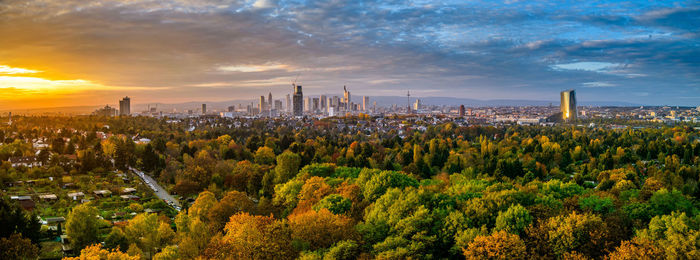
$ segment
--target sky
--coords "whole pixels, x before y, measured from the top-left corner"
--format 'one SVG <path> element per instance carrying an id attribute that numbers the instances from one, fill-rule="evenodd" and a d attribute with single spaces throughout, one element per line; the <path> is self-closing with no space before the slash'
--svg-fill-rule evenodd
<path id="1" fill-rule="evenodd" d="M 344 84 L 356 96 L 398 96 L 410 91 L 414 97 L 438 96 L 483 99 L 559 100 L 559 91 L 576 88 L 579 101 L 617 101 L 651 105 L 700 105 L 700 1 L 317 1 L 231 0 L 91 0 L 0 0 L 0 109 L 115 104 L 123 96 L 131 96 L 132 103 L 210 101 L 254 99 L 271 91 L 276 99 L 292 92 L 291 84 L 297 77 L 306 94 L 341 94 Z"/>

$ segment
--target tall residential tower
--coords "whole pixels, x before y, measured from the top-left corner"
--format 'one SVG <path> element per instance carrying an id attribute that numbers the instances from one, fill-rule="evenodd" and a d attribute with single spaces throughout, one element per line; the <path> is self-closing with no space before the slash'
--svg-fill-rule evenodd
<path id="1" fill-rule="evenodd" d="M 130 99 L 128 96 L 126 97 L 119 101 L 119 114 L 122 115 L 130 115 Z"/>

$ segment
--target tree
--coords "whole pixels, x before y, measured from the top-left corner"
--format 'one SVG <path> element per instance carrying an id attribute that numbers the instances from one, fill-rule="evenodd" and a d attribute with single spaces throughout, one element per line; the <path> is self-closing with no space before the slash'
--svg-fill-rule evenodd
<path id="1" fill-rule="evenodd" d="M 20 234 L 25 238 L 30 239 L 33 243 L 38 244 L 41 225 L 36 215 L 32 215 L 28 214 L 17 204 L 3 196 L 0 200 L 0 237 L 7 238 L 14 234 Z"/>
<path id="2" fill-rule="evenodd" d="M 143 213 L 137 215 L 128 223 L 124 230 L 124 232 L 129 242 L 139 247 L 141 251 L 145 252 L 149 256 L 153 256 L 156 248 L 162 248 L 175 238 L 175 234 L 167 223 L 159 221 L 157 214 L 147 213 Z"/>
<path id="3" fill-rule="evenodd" d="M 66 234 L 70 237 L 72 245 L 75 250 L 82 249 L 89 245 L 99 242 L 98 239 L 100 221 L 97 219 L 98 213 L 97 209 L 86 203 L 77 206 L 69 213 L 66 224 Z"/>
<path id="4" fill-rule="evenodd" d="M 516 235 L 508 233 L 504 231 L 499 231 L 487 236 L 477 236 L 468 246 L 463 252 L 466 259 L 526 259 L 526 247 L 524 242 Z"/>
<path id="5" fill-rule="evenodd" d="M 303 242 L 309 247 L 305 249 L 315 250 L 328 247 L 339 241 L 353 238 L 354 234 L 354 224 L 349 217 L 341 215 L 335 215 L 325 208 L 318 211 L 312 210 L 297 214 L 293 214 L 288 217 L 289 223 L 289 227 L 292 233 L 292 239 Z"/>
<path id="6" fill-rule="evenodd" d="M 39 250 L 29 239 L 25 238 L 20 234 L 15 233 L 7 238 L 4 237 L 0 238 L 0 259 L 37 259 Z"/>
<path id="7" fill-rule="evenodd" d="M 216 205 L 217 201 L 215 196 L 212 192 L 208 191 L 204 191 L 199 194 L 197 198 L 189 209 L 188 212 L 190 218 L 198 218 L 205 222 L 209 222 L 208 218 L 210 209 L 215 205 Z"/>
<path id="8" fill-rule="evenodd" d="M 231 217 L 225 228 L 225 234 L 219 243 L 210 243 L 210 245 L 219 247 L 207 254 L 219 258 L 230 257 L 240 259 L 291 259 L 295 258 L 297 254 L 292 246 L 290 230 L 283 221 L 276 220 L 271 216 L 253 216 L 246 213 L 239 213 Z"/>
<path id="9" fill-rule="evenodd" d="M 128 239 L 120 227 L 113 227 L 111 232 L 108 235 L 105 240 L 104 244 L 106 248 L 113 249 L 117 249 L 123 251 L 127 250 L 129 245 Z"/>
<path id="10" fill-rule="evenodd" d="M 312 207 L 314 210 L 318 211 L 322 209 L 327 209 L 334 214 L 344 214 L 349 213 L 352 207 L 352 201 L 338 194 L 332 194 L 325 197 Z"/>
<path id="11" fill-rule="evenodd" d="M 275 160 L 275 154 L 273 150 L 271 148 L 263 146 L 263 147 L 258 148 L 258 149 L 255 154 L 255 162 L 259 164 L 263 164 L 267 165 L 272 164 Z"/>
<path id="12" fill-rule="evenodd" d="M 275 170 L 276 175 L 274 179 L 274 183 L 280 184 L 285 182 L 293 177 L 298 173 L 301 162 L 301 158 L 298 154 L 288 151 L 286 151 L 276 157 L 277 163 Z"/>
<path id="13" fill-rule="evenodd" d="M 688 214 L 692 214 L 693 209 L 693 205 L 691 201 L 686 198 L 680 191 L 676 190 L 669 191 L 666 189 L 661 189 L 656 191 L 649 200 L 649 203 L 655 215 L 665 215 L 675 211 L 680 211 L 684 212 Z"/>
<path id="14" fill-rule="evenodd" d="M 601 255 L 607 241 L 605 235 L 605 227 L 603 221 L 599 216 L 587 213 L 585 214 L 579 214 L 573 212 L 566 216 L 559 216 L 551 218 L 545 223 L 548 234 L 550 246 L 552 247 L 554 253 L 559 256 L 563 255 L 572 251 L 576 251 L 584 254 L 590 257 L 597 257 Z"/>
<path id="15" fill-rule="evenodd" d="M 655 246 L 653 242 L 643 238 L 637 238 L 631 241 L 623 241 L 620 246 L 617 247 L 615 251 L 608 255 L 607 259 L 614 260 L 625 260 L 648 259 L 664 259 L 664 251 Z"/>
<path id="16" fill-rule="evenodd" d="M 245 193 L 237 191 L 230 191 L 225 194 L 224 197 L 209 210 L 207 218 L 210 220 L 210 224 L 213 228 L 213 230 L 219 230 L 223 229 L 230 216 L 234 215 L 239 212 L 251 212 L 255 209 L 255 205 L 253 201 L 249 199 Z"/>
<path id="17" fill-rule="evenodd" d="M 638 236 L 656 242 L 661 249 L 665 252 L 665 257 L 671 259 L 699 259 L 700 257 L 700 231 L 698 228 L 697 220 L 689 218 L 685 213 L 678 212 L 674 212 L 669 215 L 657 216 L 650 221 L 648 228 L 639 232 Z"/>
<path id="18" fill-rule="evenodd" d="M 89 246 L 80 251 L 80 256 L 74 257 L 68 257 L 63 259 L 68 260 L 92 260 L 96 259 L 107 260 L 139 260 L 141 259 L 140 255 L 132 256 L 126 253 L 121 252 L 113 249 L 109 251 L 105 249 L 104 250 L 100 244 L 94 244 L 96 245 Z"/>
<path id="19" fill-rule="evenodd" d="M 167 246 L 160 252 L 156 254 L 153 258 L 155 260 L 174 260 L 181 259 L 178 253 L 178 248 L 175 246 Z"/>
<path id="20" fill-rule="evenodd" d="M 411 177 L 407 175 L 400 172 L 392 171 L 383 171 L 376 175 L 372 176 L 370 180 L 365 183 L 363 187 L 365 199 L 371 201 L 376 199 L 380 197 L 390 188 L 400 188 L 412 186 L 413 187 L 418 187 L 418 181 Z"/>
<path id="21" fill-rule="evenodd" d="M 502 230 L 514 234 L 518 235 L 523 233 L 526 227 L 529 226 L 532 221 L 532 217 L 530 216 L 529 211 L 517 203 L 516 205 L 512 205 L 505 211 L 500 211 L 496 219 L 496 223 L 495 230 Z"/>

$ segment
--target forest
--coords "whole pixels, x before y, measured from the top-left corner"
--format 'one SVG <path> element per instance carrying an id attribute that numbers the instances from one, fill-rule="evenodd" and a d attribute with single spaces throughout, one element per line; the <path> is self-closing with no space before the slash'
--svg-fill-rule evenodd
<path id="1" fill-rule="evenodd" d="M 133 213 L 123 221 L 109 221 L 102 217 L 106 203 L 96 200 L 83 203 L 64 202 L 50 213 L 66 217 L 65 230 L 76 259 L 512 259 L 700 259 L 700 217 L 699 213 L 700 135 L 692 125 L 633 127 L 614 129 L 568 125 L 547 126 L 491 125 L 460 127 L 453 123 L 431 125 L 408 118 L 397 118 L 405 128 L 374 132 L 377 118 L 352 116 L 318 120 L 192 118 L 177 121 L 143 117 L 17 117 L 11 126 L 0 126 L 0 186 L 3 190 L 0 218 L 6 225 L 0 227 L 0 258 L 37 258 L 42 231 L 33 212 L 25 211 L 9 199 L 8 185 L 27 178 L 78 179 L 95 187 L 93 176 L 110 179 L 113 172 L 129 173 L 129 166 L 142 170 L 181 200 L 184 209 L 147 212 L 143 208 L 157 208 L 157 199 L 119 206 Z M 11 166 L 9 159 L 29 156 L 41 162 L 41 167 Z M 33 144 L 43 139 L 47 146 L 38 150 Z M 147 197 L 148 188 L 138 188 Z"/>

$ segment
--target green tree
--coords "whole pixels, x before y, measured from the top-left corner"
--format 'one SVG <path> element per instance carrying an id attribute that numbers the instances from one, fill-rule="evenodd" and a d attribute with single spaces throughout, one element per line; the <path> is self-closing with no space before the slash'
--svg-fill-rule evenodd
<path id="1" fill-rule="evenodd" d="M 97 209 L 86 203 L 79 205 L 72 209 L 68 216 L 66 226 L 66 233 L 70 238 L 72 246 L 76 251 L 84 248 L 87 246 L 98 242 L 99 230 L 100 223 L 99 222 Z"/>
<path id="2" fill-rule="evenodd" d="M 285 182 L 293 177 L 298 173 L 301 162 L 301 158 L 298 154 L 288 151 L 286 151 L 276 157 L 277 163 L 275 169 L 276 175 L 274 179 L 274 183 L 280 184 Z"/>
<path id="3" fill-rule="evenodd" d="M 529 226 L 532 221 L 532 217 L 530 215 L 528 210 L 522 206 L 518 204 L 512 205 L 505 211 L 500 211 L 496 219 L 495 230 L 501 231 L 500 230 L 508 232 L 514 234 L 518 235 L 523 233 L 526 227 Z"/>

